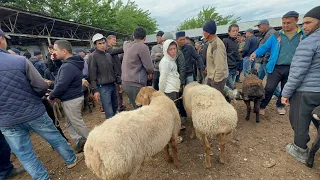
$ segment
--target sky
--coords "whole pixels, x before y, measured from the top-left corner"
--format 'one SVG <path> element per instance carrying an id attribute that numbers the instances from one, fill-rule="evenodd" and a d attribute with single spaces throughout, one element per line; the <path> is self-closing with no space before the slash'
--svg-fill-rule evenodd
<path id="1" fill-rule="evenodd" d="M 280 17 L 289 11 L 294 10 L 301 14 L 304 14 L 314 7 L 319 6 L 320 2 L 319 0 L 226 0 L 222 1 L 206 0 L 134 0 L 140 8 L 151 11 L 151 16 L 157 20 L 158 26 L 158 30 L 167 31 L 175 31 L 179 24 L 183 22 L 185 19 L 193 17 L 197 15 L 201 11 L 203 7 L 211 6 L 216 7 L 217 12 L 223 16 L 230 15 L 234 14 L 234 18 L 240 16 L 242 22 L 272 18 Z"/>

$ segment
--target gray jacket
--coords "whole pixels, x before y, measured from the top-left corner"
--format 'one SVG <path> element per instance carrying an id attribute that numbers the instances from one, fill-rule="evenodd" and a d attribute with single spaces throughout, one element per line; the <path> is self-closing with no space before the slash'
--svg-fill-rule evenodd
<path id="1" fill-rule="evenodd" d="M 160 61 L 163 57 L 163 52 L 162 48 L 163 49 L 161 44 L 156 44 L 158 45 L 153 46 L 151 50 L 151 56 L 154 66 L 154 71 L 159 71 L 159 65 Z M 161 53 L 161 56 L 155 56 L 157 55 L 154 55 L 158 53 Z"/>
<path id="2" fill-rule="evenodd" d="M 302 40 L 297 48 L 291 64 L 289 76 L 288 80 L 282 92 L 282 96 L 287 98 L 291 98 L 295 91 L 304 92 L 320 92 L 320 51 L 320 27 L 315 32 L 308 36 L 306 39 Z"/>
<path id="3" fill-rule="evenodd" d="M 276 30 L 274 30 L 271 26 L 267 31 L 262 34 L 262 36 L 259 41 L 259 47 L 263 45 L 270 37 L 270 36 L 276 32 Z M 270 56 L 270 53 L 268 52 L 261 58 L 257 58 L 256 61 L 258 63 L 260 63 L 267 62 Z"/>

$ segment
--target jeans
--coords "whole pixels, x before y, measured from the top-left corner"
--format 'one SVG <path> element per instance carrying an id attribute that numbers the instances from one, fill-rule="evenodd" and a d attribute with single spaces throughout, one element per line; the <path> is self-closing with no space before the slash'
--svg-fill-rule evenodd
<path id="1" fill-rule="evenodd" d="M 229 69 L 229 74 L 226 85 L 233 90 L 234 90 L 235 87 L 234 86 L 236 75 L 236 73 L 237 69 L 235 68 L 233 69 Z"/>
<path id="2" fill-rule="evenodd" d="M 104 110 L 106 119 L 108 119 L 112 117 L 116 114 L 118 106 L 117 103 L 118 103 L 117 96 L 117 89 L 115 84 L 113 83 L 109 84 L 101 85 L 98 86 L 98 90 L 100 94 L 100 98 L 102 103 L 103 109 Z"/>
<path id="3" fill-rule="evenodd" d="M 4 136 L 11 149 L 18 158 L 26 170 L 32 177 L 32 179 L 43 180 L 48 180 L 49 176 L 47 171 L 36 156 L 33 149 L 30 138 L 29 131 L 33 131 L 34 132 L 46 140 L 60 155 L 63 158 L 67 165 L 74 163 L 76 156 L 72 150 L 70 146 L 68 146 L 67 142 L 61 135 L 55 126 L 50 118 L 47 113 L 45 113 L 37 119 L 27 122 L 15 125 L 8 127 L 0 127 L 0 129 Z"/>
<path id="4" fill-rule="evenodd" d="M 159 89 L 159 84 L 160 72 L 158 71 L 154 71 L 153 78 L 153 88 L 158 91 Z"/>
<path id="5" fill-rule="evenodd" d="M 261 63 L 258 69 L 258 75 L 260 80 L 263 80 L 266 75 L 267 75 L 266 64 L 264 61 L 263 63 Z"/>
<path id="6" fill-rule="evenodd" d="M 250 61 L 250 60 L 249 56 L 245 56 L 247 57 L 244 57 L 243 62 L 243 68 L 244 76 L 246 77 L 249 73 L 250 70 L 255 68 L 255 61 Z"/>
<path id="7" fill-rule="evenodd" d="M 129 100 L 132 105 L 134 109 L 137 109 L 138 107 L 135 102 L 136 97 L 139 92 L 141 88 L 133 86 L 123 85 L 123 89 L 125 93 L 126 91 L 127 97 L 128 95 Z"/>
<path id="8" fill-rule="evenodd" d="M 186 84 L 184 85 L 190 84 L 188 83 L 194 82 L 194 76 L 192 75 L 190 75 L 186 77 Z"/>
<path id="9" fill-rule="evenodd" d="M 237 63 L 237 71 L 239 71 L 239 73 L 236 77 L 236 82 L 240 82 L 240 75 L 243 70 L 243 60 L 238 60 Z"/>
<path id="10" fill-rule="evenodd" d="M 5 139 L 4 135 L 0 132 L 0 166 L 0 179 L 3 179 L 10 174 L 13 168 L 13 166 L 10 160 L 11 150 L 8 144 Z"/>
<path id="11" fill-rule="evenodd" d="M 265 109 L 266 107 L 269 103 L 280 81 L 281 83 L 281 93 L 288 79 L 290 67 L 289 65 L 276 65 L 273 72 L 270 74 L 268 74 L 267 82 L 265 88 L 265 97 L 262 101 L 260 107 L 261 109 Z M 281 102 L 281 94 L 278 98 L 277 105 L 278 108 L 284 107 L 284 106 Z"/>
<path id="12" fill-rule="evenodd" d="M 71 138 L 75 140 L 77 143 L 83 138 L 87 139 L 89 132 L 84 122 L 82 115 L 82 106 L 84 101 L 84 97 L 82 95 L 81 97 L 74 99 L 66 101 L 65 101 L 61 103 L 66 117 L 66 126 Z"/>

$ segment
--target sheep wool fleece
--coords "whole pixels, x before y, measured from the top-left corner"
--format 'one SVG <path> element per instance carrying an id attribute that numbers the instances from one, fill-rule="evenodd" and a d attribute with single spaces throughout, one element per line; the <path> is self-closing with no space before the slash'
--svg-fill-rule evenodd
<path id="1" fill-rule="evenodd" d="M 87 166 L 101 179 L 115 180 L 122 179 L 132 179 L 135 175 L 146 157 L 153 156 L 163 150 L 170 140 L 173 135 L 177 137 L 181 124 L 178 111 L 173 101 L 163 94 L 164 95 L 152 99 L 150 105 L 142 107 L 136 110 L 126 112 L 122 112 L 113 117 L 91 131 L 84 148 L 85 161 Z"/>

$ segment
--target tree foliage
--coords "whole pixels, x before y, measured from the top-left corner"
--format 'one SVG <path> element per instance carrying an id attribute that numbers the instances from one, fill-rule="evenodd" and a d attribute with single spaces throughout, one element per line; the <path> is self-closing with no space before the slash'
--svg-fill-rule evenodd
<path id="1" fill-rule="evenodd" d="M 236 23 L 241 20 L 240 17 L 234 18 L 234 15 L 229 15 L 224 17 L 218 13 L 216 12 L 216 8 L 214 7 L 206 7 L 208 8 L 203 8 L 198 14 L 196 17 L 189 18 L 179 25 L 177 29 L 180 30 L 185 30 L 197 28 L 201 28 L 208 20 L 216 20 L 214 21 L 218 24 L 216 25 L 223 25 Z"/>
<path id="2" fill-rule="evenodd" d="M 137 26 L 141 26 L 145 28 L 149 33 L 153 33 L 157 28 L 157 24 L 155 19 L 150 16 L 150 12 L 139 8 L 135 2 L 130 0 L 125 4 L 120 0 L 54 0 L 50 1 L 38 0 L 0 0 L 0 3 L 29 11 L 32 11 L 51 16 L 63 19 L 81 23 L 98 27 L 118 32 L 127 34 L 131 34 Z"/>

